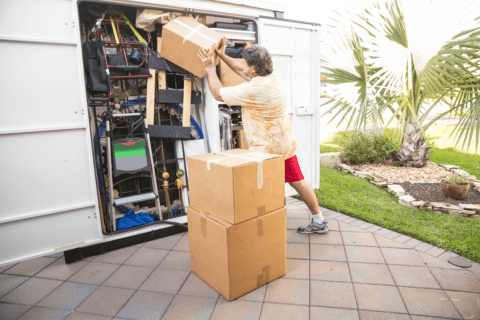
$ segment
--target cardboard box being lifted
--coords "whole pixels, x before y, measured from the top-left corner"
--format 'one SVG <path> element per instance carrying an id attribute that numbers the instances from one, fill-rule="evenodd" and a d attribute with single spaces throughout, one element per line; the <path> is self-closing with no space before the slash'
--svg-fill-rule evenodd
<path id="1" fill-rule="evenodd" d="M 219 47 L 223 36 L 215 31 L 199 23 L 192 18 L 185 16 L 181 16 L 163 26 L 162 31 L 162 49 L 161 53 L 164 58 L 178 65 L 198 77 L 202 78 L 206 75 L 206 71 L 201 60 L 198 56 L 198 52 L 200 48 L 209 49 L 213 51 L 215 59 L 215 66 L 219 61 L 219 57 L 216 56 L 214 49 Z"/>
<path id="2" fill-rule="evenodd" d="M 240 223 L 279 209 L 284 206 L 285 196 L 285 164 L 283 156 L 240 149 L 234 149 L 218 153 L 206 154 L 187 157 L 188 174 L 190 189 L 190 205 L 232 224 Z"/>
<path id="3" fill-rule="evenodd" d="M 235 86 L 239 85 L 245 82 L 246 80 L 233 71 L 223 60 L 220 60 L 220 62 L 217 66 L 217 74 L 222 85 L 222 87 L 226 87 Z"/>
<path id="4" fill-rule="evenodd" d="M 286 208 L 280 209 L 262 216 L 239 224 L 233 225 L 205 213 L 189 205 L 187 210 L 189 231 L 190 261 L 192 271 L 206 282 L 228 300 L 233 300 L 286 274 Z"/>

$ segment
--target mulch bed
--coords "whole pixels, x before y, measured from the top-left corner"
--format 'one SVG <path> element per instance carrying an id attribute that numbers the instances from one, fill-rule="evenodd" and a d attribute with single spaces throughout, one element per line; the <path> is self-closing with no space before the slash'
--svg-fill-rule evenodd
<path id="1" fill-rule="evenodd" d="M 440 186 L 438 183 L 416 183 L 414 184 L 406 182 L 408 183 L 403 183 L 399 184 L 404 188 L 405 192 L 409 194 L 417 200 L 432 202 L 443 202 L 456 205 L 461 204 L 480 204 L 480 192 L 476 190 L 471 186 L 469 191 L 466 197 L 462 200 L 458 200 L 451 198 L 446 197 L 442 194 Z"/>

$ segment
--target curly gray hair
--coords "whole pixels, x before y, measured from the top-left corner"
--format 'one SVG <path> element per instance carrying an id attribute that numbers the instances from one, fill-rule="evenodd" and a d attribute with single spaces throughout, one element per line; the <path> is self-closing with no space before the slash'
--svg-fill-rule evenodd
<path id="1" fill-rule="evenodd" d="M 271 74 L 273 71 L 273 65 L 272 61 L 271 56 L 267 49 L 259 45 L 255 45 L 248 48 L 243 52 L 243 57 L 250 66 L 254 66 L 256 73 L 260 76 L 265 76 Z"/>

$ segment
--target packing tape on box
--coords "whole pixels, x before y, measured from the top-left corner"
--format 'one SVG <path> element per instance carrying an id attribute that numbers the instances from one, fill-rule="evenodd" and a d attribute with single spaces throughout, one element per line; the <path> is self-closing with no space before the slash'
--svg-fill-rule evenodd
<path id="1" fill-rule="evenodd" d="M 173 21 L 190 30 L 190 31 L 183 39 L 183 43 L 185 43 L 189 38 L 195 34 L 197 34 L 210 41 L 213 43 L 216 43 L 217 41 L 211 38 L 204 34 L 199 32 L 200 29 L 205 26 L 201 24 L 195 28 L 193 28 L 188 25 L 177 19 L 173 20 Z"/>
<path id="2" fill-rule="evenodd" d="M 266 212 L 265 205 L 262 206 L 258 207 L 257 208 L 257 216 L 261 216 L 265 214 Z"/>
<path id="3" fill-rule="evenodd" d="M 264 235 L 263 227 L 263 223 L 262 219 L 257 219 L 257 228 L 258 236 L 260 237 Z"/>
<path id="4" fill-rule="evenodd" d="M 202 216 L 201 219 L 201 231 L 204 238 L 207 238 L 207 222 L 206 217 Z"/>
<path id="5" fill-rule="evenodd" d="M 207 170 L 210 170 L 210 165 L 212 162 L 216 162 L 227 159 L 235 157 L 257 162 L 257 189 L 262 189 L 263 185 L 263 163 L 264 159 L 259 159 L 259 157 L 263 157 L 264 158 L 269 156 L 265 155 L 261 155 L 263 154 L 257 152 L 253 153 L 243 154 L 238 154 L 222 153 L 215 153 L 217 154 L 224 155 L 228 157 L 229 158 L 224 158 L 212 160 L 207 161 Z"/>
<path id="6" fill-rule="evenodd" d="M 261 274 L 257 276 L 257 288 L 269 283 L 269 278 L 270 266 L 269 266 L 262 268 L 262 272 Z"/>

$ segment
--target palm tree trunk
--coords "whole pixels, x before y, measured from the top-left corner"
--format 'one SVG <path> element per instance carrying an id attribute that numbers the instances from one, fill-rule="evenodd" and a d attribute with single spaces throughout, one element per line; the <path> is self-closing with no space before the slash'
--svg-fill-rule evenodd
<path id="1" fill-rule="evenodd" d="M 423 135 L 422 131 L 419 126 L 415 123 L 409 123 L 407 127 L 407 131 L 405 132 L 400 149 L 397 153 L 393 154 L 397 160 L 395 163 L 406 167 L 424 167 L 428 163 L 430 152 L 430 148 L 426 146 L 427 141 L 422 137 Z"/>

